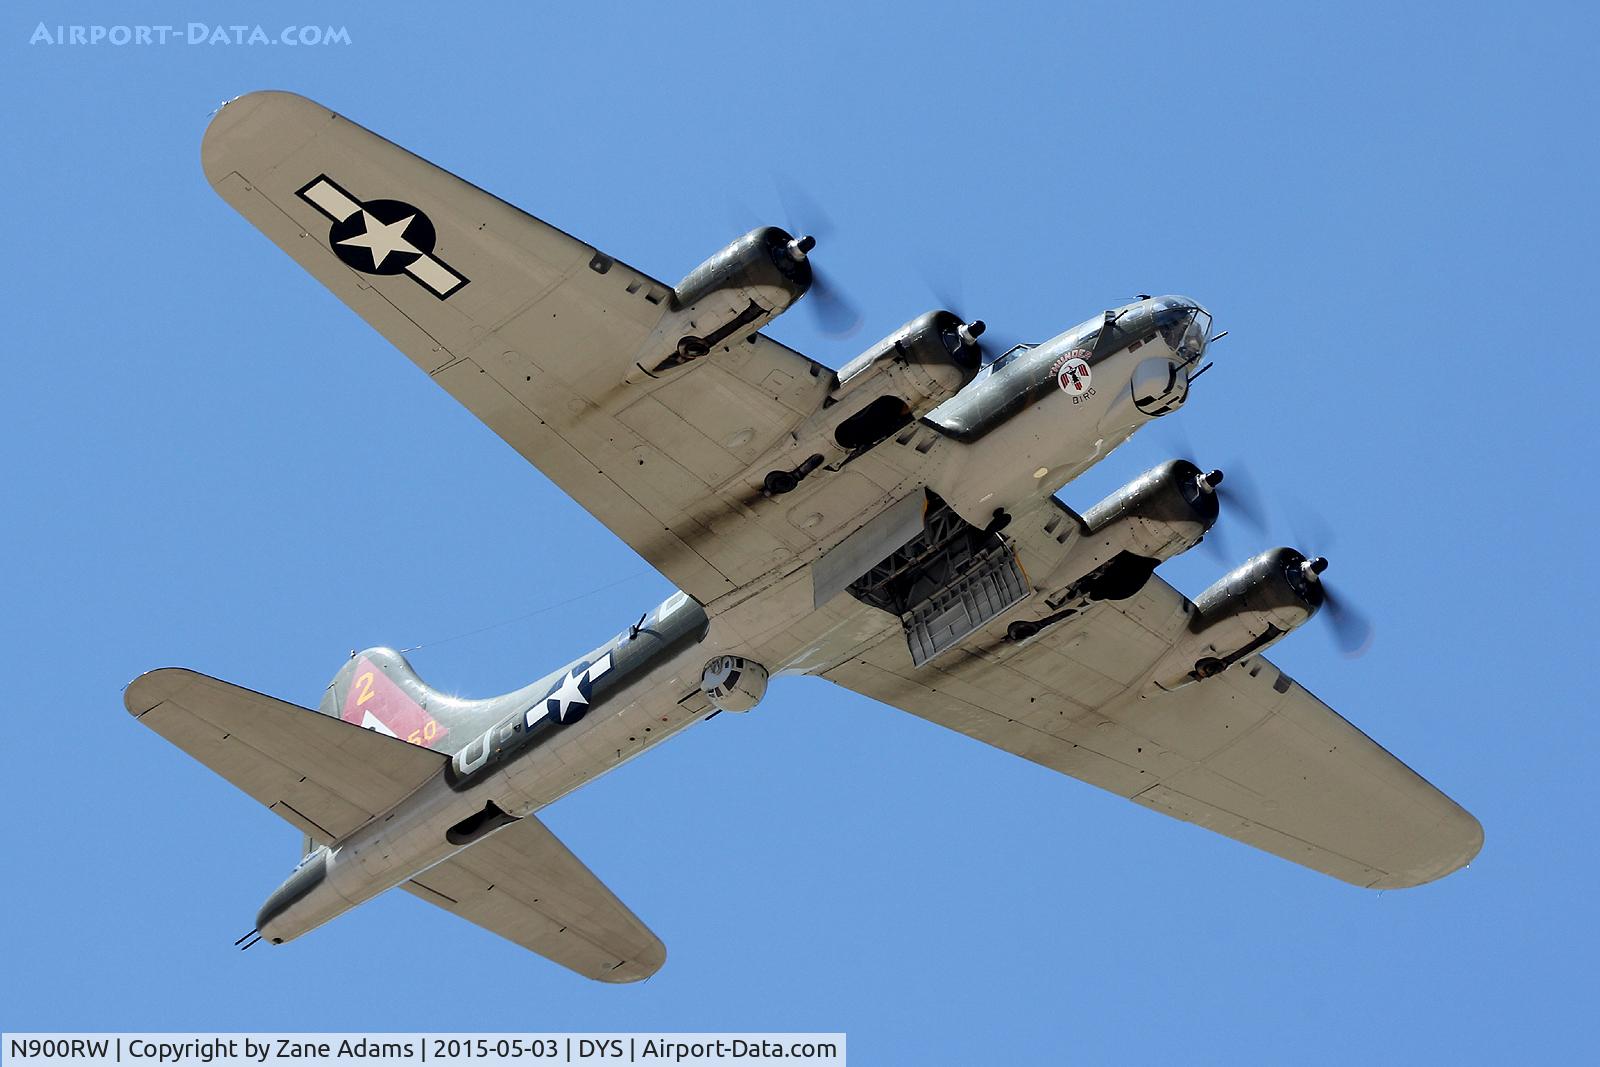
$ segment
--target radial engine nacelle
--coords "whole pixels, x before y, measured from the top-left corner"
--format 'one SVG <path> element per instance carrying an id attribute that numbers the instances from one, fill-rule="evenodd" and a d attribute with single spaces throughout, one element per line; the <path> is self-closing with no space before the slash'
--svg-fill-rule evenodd
<path id="1" fill-rule="evenodd" d="M 813 275 L 808 256 L 816 241 L 808 236 L 796 238 L 778 227 L 760 227 L 745 234 L 692 270 L 672 291 L 665 314 L 635 358 L 639 369 L 628 381 L 655 378 L 706 355 L 734 337 L 755 332 L 798 301 L 812 284 Z"/>
<path id="2" fill-rule="evenodd" d="M 1152 683 L 1167 691 L 1214 676 L 1245 657 L 1259 653 L 1313 617 L 1326 599 L 1319 575 L 1328 563 L 1322 557 L 1310 558 L 1291 548 L 1276 548 L 1253 557 L 1212 585 L 1195 599 L 1187 631 L 1156 668 Z"/>
<path id="3" fill-rule="evenodd" d="M 920 417 L 957 393 L 977 375 L 983 356 L 976 340 L 984 331 L 982 322 L 966 323 L 949 311 L 939 310 L 916 317 L 847 363 L 838 373 L 839 383 L 832 396 L 836 402 L 861 395 L 892 396 L 901 399 L 913 418 Z"/>
<path id="4" fill-rule="evenodd" d="M 763 460 L 769 469 L 763 488 L 771 496 L 792 491 L 807 474 L 821 467 L 832 470 L 914 422 L 960 390 L 975 377 L 982 361 L 976 338 L 984 331 L 981 322 L 966 323 L 949 311 L 933 311 L 913 319 L 852 360 L 838 372 L 837 383 L 822 406 L 793 436 L 786 450 Z"/>
<path id="5" fill-rule="evenodd" d="M 1195 546 L 1220 516 L 1215 486 L 1222 480 L 1220 472 L 1204 472 L 1191 461 L 1176 459 L 1149 470 L 1102 500 L 1079 518 L 1079 536 L 1071 552 L 1041 584 L 1042 588 L 1059 590 L 1048 598 L 1055 607 L 1083 595 L 1093 600 L 1124 599 L 1140 589 L 1161 562 Z"/>
<path id="6" fill-rule="evenodd" d="M 1175 459 L 1149 470 L 1098 503 L 1083 516 L 1087 536 L 1104 550 L 1124 551 L 1159 560 L 1168 559 L 1196 546 L 1217 519 L 1220 511 L 1215 486 L 1221 482 L 1221 472 L 1204 472 L 1189 460 Z"/>

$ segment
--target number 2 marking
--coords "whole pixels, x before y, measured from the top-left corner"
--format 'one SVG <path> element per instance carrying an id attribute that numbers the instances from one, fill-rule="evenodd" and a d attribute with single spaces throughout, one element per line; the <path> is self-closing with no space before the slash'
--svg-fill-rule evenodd
<path id="1" fill-rule="evenodd" d="M 356 703 L 358 707 L 374 697 L 373 686 L 374 672 L 368 671 L 356 677 L 354 685 L 361 690 Z"/>

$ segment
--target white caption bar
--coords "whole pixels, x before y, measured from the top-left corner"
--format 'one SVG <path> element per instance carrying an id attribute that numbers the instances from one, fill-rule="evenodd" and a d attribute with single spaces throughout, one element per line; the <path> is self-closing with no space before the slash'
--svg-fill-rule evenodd
<path id="1" fill-rule="evenodd" d="M 689 1067 L 781 1060 L 788 1064 L 838 1066 L 846 1063 L 844 1033 L 702 1033 L 680 1034 L 630 1033 L 468 1033 L 446 1034 L 416 1033 L 96 1033 L 6 1033 L 0 1036 L 0 1065 L 7 1067 L 40 1064 L 63 1067 L 128 1064 L 140 1067 L 324 1067 L 360 1062 L 365 1067 L 413 1067 L 424 1064 L 452 1067 L 550 1063 L 569 1064 L 633 1063 L 682 1065 Z"/>

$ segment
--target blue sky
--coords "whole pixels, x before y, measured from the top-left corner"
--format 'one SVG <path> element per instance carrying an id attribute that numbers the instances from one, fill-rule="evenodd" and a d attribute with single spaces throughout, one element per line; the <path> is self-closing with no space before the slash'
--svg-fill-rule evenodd
<path id="1" fill-rule="evenodd" d="M 1590 6 L 910 5 L 338 5 L 86 4 L 11 4 L 0 24 L 11 236 L 3 266 L 12 378 L 5 420 L 0 635 L 9 695 L 0 1023 L 6 1029 L 846 1030 L 857 1062 L 947 1062 L 1550 1059 L 1591 1044 L 1595 698 L 1592 419 L 1596 18 Z M 835 232 L 816 255 L 866 313 L 855 346 L 819 336 L 801 310 L 775 324 L 774 335 L 834 366 L 934 302 L 928 278 L 1005 332 L 1039 340 L 1144 291 L 1194 294 L 1231 333 L 1189 405 L 1060 494 L 1079 509 L 1181 447 L 1209 465 L 1245 465 L 1274 503 L 1273 543 L 1326 527 L 1331 580 L 1378 622 L 1374 650 L 1345 661 L 1316 624 L 1280 645 L 1275 660 L 1480 817 L 1488 843 L 1471 869 L 1421 890 L 1368 894 L 1152 813 L 819 680 L 784 680 L 752 715 L 718 717 L 556 805 L 547 820 L 668 943 L 667 968 L 641 987 L 592 985 L 400 893 L 383 897 L 290 947 L 239 954 L 228 946 L 297 858 L 297 833 L 125 715 L 119 688 L 145 668 L 180 663 L 310 705 L 353 647 L 424 644 L 413 663 L 432 684 L 477 696 L 515 688 L 605 638 L 670 591 L 664 582 L 215 197 L 199 171 L 198 140 L 217 102 L 259 87 L 298 90 L 668 282 L 753 223 L 784 220 L 779 179 L 827 206 Z M 348 47 L 30 47 L 38 23 L 345 25 Z M 1193 595 L 1226 566 L 1198 551 L 1163 572 Z M 1239 558 L 1269 542 L 1237 525 L 1228 531 Z M 628 578 L 565 607 L 452 640 Z"/>

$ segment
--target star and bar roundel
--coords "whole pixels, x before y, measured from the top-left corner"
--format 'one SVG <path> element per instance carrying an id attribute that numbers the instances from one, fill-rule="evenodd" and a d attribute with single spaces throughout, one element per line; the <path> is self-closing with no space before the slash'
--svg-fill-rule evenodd
<path id="1" fill-rule="evenodd" d="M 526 712 L 525 721 L 530 727 L 541 718 L 547 718 L 559 724 L 568 725 L 576 722 L 588 711 L 594 684 L 613 668 L 612 654 L 608 651 L 593 663 L 583 662 L 570 669 L 545 697 Z"/>
<path id="2" fill-rule="evenodd" d="M 438 237 L 432 221 L 419 209 L 402 201 L 387 199 L 360 201 L 326 175 L 320 175 L 297 191 L 297 195 L 332 222 L 328 238 L 330 248 L 344 264 L 362 273 L 378 275 L 406 275 L 443 301 L 468 284 L 468 279 L 432 253 Z"/>

